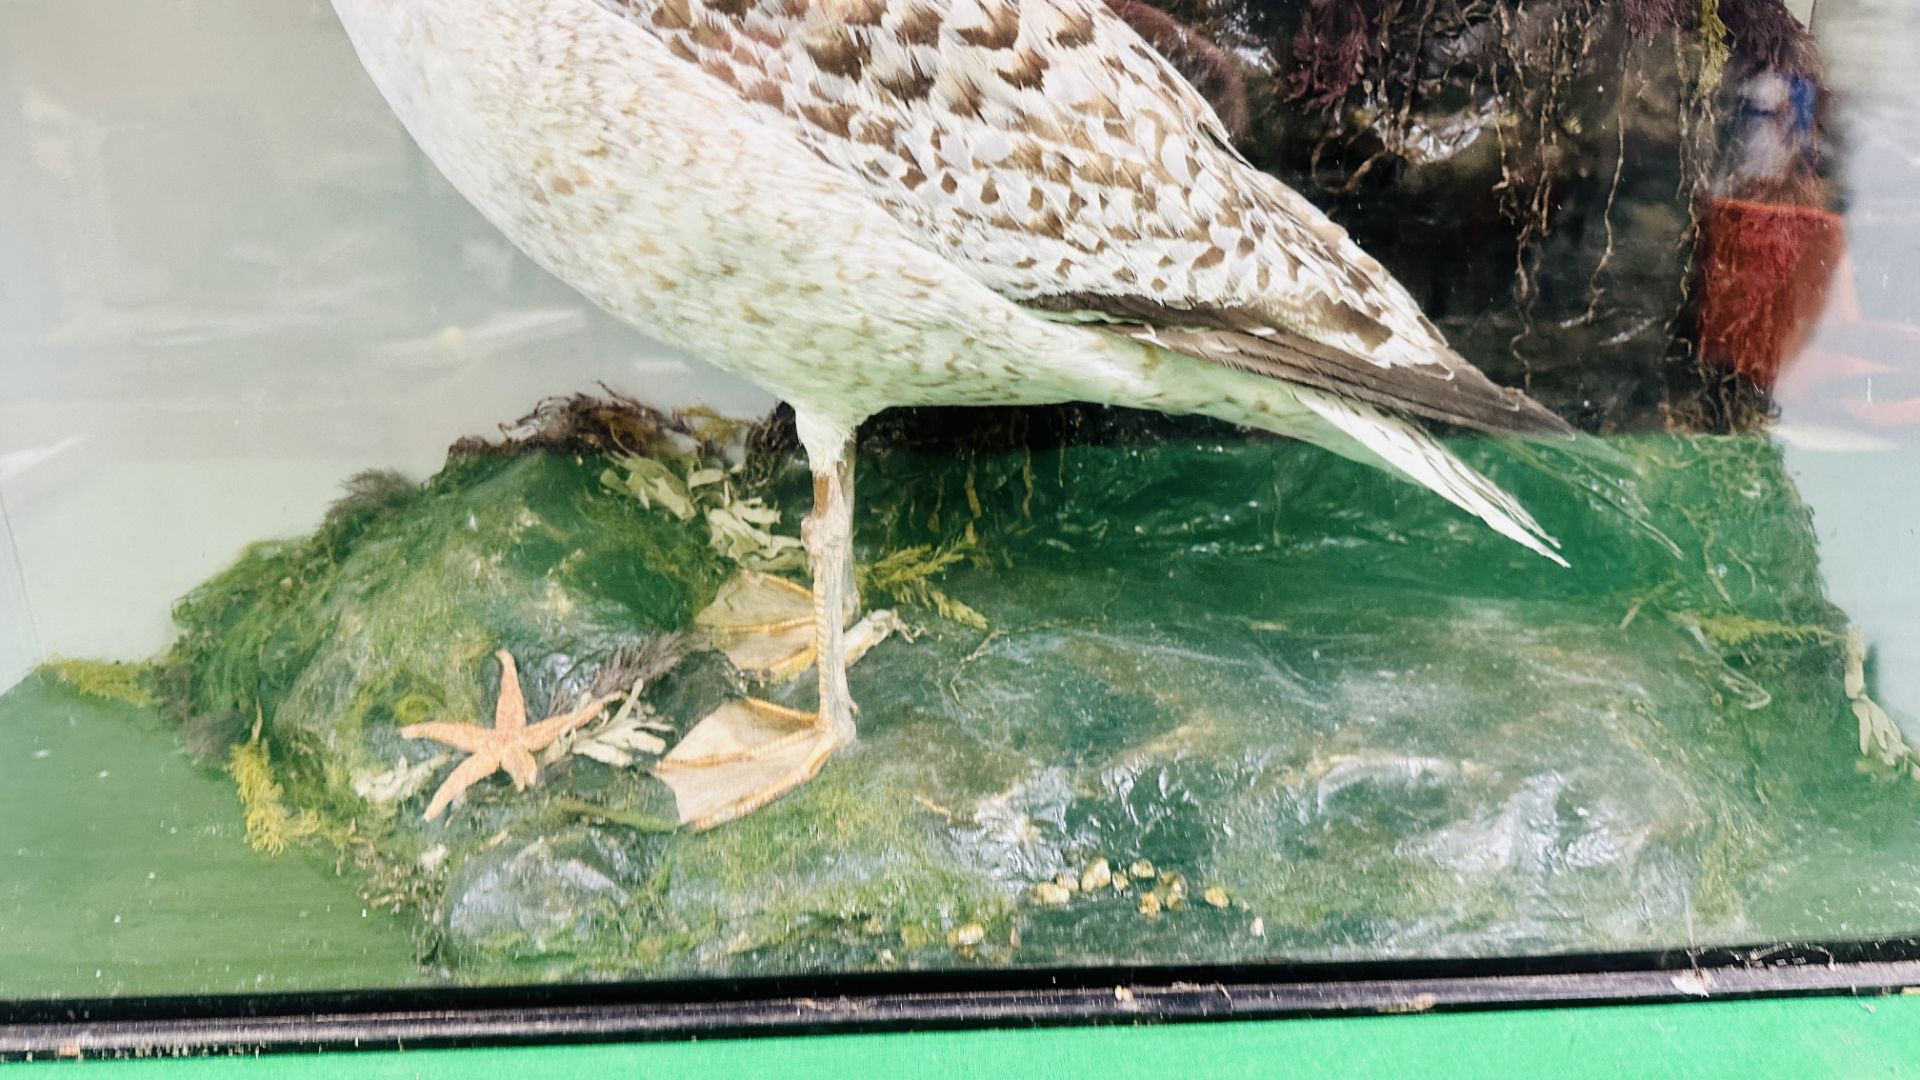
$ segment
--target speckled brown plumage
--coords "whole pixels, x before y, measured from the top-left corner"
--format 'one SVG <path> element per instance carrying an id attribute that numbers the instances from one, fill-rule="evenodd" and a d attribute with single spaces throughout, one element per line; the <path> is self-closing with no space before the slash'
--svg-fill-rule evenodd
<path id="1" fill-rule="evenodd" d="M 780 113 L 818 154 L 852 174 L 928 247 L 1004 295 L 1057 316 L 1104 323 L 1210 361 L 1281 378 L 1411 413 L 1487 430 L 1562 430 L 1564 424 L 1517 393 L 1498 388 L 1453 352 L 1399 284 L 1305 199 L 1241 160 L 1213 109 L 1122 17 L 1091 0 L 599 0 L 620 15 L 666 37 L 675 56 L 740 90 L 752 107 Z"/>

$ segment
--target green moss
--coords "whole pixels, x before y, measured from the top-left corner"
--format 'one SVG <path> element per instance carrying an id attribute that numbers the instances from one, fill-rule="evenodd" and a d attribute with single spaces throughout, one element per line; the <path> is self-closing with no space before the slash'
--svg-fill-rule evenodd
<path id="1" fill-rule="evenodd" d="M 83 694 L 100 699 L 119 702 L 138 708 L 149 708 L 157 701 L 152 686 L 154 672 L 153 665 L 56 658 L 43 664 L 39 670 Z"/>
<path id="2" fill-rule="evenodd" d="M 182 634 L 156 684 L 187 723 L 263 740 L 231 751 L 263 847 L 324 837 L 364 876 L 370 898 L 419 911 L 435 930 L 435 958 L 469 978 L 693 974 L 953 963 L 1222 960 L 1277 951 L 1320 957 L 1388 939 L 1404 949 L 1603 948 L 1639 942 L 1649 921 L 1698 918 L 1701 934 L 1741 927 L 1787 806 L 1812 775 L 1853 781 L 1850 728 L 1806 723 L 1844 709 L 1834 642 L 1845 620 L 1820 596 L 1811 525 L 1772 449 L 1759 439 L 1622 442 L 1606 483 L 1570 482 L 1550 457 L 1477 442 L 1461 448 L 1561 535 L 1574 570 L 1553 569 L 1418 490 L 1304 447 L 1260 441 L 877 450 L 862 455 L 857 533 L 868 595 L 945 614 L 912 643 L 877 648 L 852 672 L 862 739 L 806 785 L 746 818 L 698 835 L 671 830 L 671 793 L 642 770 L 566 756 L 526 792 L 491 776 L 432 824 L 420 813 L 456 758 L 396 730 L 425 720 L 487 721 L 498 690 L 497 648 L 516 656 L 531 713 L 590 689 L 630 686 L 649 642 L 683 630 L 731 572 L 786 549 L 737 531 L 717 539 L 710 512 L 734 507 L 781 536 L 807 511 L 809 484 L 770 447 L 732 473 L 711 444 L 677 452 L 625 414 L 617 441 L 581 424 L 517 447 L 467 448 L 424 485 L 368 477 L 311 538 L 257 547 L 178 605 Z M 1153 862 L 1228 889 L 1236 904 L 1139 915 L 1136 896 L 1023 905 L 1031 885 L 1096 857 Z M 646 681 L 646 702 L 673 739 L 742 687 L 718 654 L 682 648 Z M 809 680 L 760 692 L 806 708 Z M 976 923 L 978 945 L 953 945 L 948 935 Z"/>
<path id="3" fill-rule="evenodd" d="M 765 809 L 721 828 L 681 838 L 667 848 L 659 880 L 671 883 L 656 904 L 644 905 L 631 930 L 639 950 L 659 970 L 696 970 L 719 949 L 750 970 L 779 970 L 801 956 L 830 957 L 833 965 L 863 967 L 874 963 L 879 950 L 944 939 L 949 929 L 967 922 L 1003 919 L 1012 906 L 1004 887 L 983 874 L 926 815 L 899 812 L 915 795 L 898 769 L 879 773 L 850 767 L 827 770 L 801 790 Z M 903 751 L 896 745 L 870 745 L 850 761 Z M 910 774 L 917 762 L 896 760 Z"/>

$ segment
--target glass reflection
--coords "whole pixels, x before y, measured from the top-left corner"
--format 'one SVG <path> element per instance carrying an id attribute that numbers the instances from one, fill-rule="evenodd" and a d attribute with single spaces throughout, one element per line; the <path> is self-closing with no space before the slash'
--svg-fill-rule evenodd
<path id="1" fill-rule="evenodd" d="M 1573 445 L 1448 435 L 1447 446 L 1528 506 L 1574 565 L 1562 572 L 1422 490 L 1319 450 L 1208 421 L 1081 407 L 890 411 L 862 429 L 853 585 L 899 621 L 856 630 L 860 740 L 799 789 L 712 831 L 688 832 L 655 763 L 702 720 L 753 696 L 811 713 L 809 599 L 799 524 L 815 499 L 793 423 L 765 393 L 634 334 L 528 262 L 446 183 L 395 123 L 330 12 L 218 3 L 12 5 L 0 17 L 0 181 L 34 212 L 0 218 L 0 685 L 0 745 L 21 778 L 0 789 L 0 997 L 911 967 L 1483 955 L 1894 935 L 1916 930 L 1912 760 L 1920 658 L 1908 459 L 1914 454 L 1913 141 L 1899 62 L 1918 42 L 1902 8 L 1876 0 L 1396 5 L 1261 2 L 1111 6 L 1204 96 L 1243 155 L 1323 208 L 1399 279 L 1463 357 L 1591 434 Z"/>

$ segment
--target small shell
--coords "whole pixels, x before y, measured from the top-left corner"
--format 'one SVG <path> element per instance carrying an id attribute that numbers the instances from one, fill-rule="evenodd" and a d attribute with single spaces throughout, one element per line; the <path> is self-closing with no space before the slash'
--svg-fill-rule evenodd
<path id="1" fill-rule="evenodd" d="M 1104 888 L 1112 884 L 1114 877 L 1108 859 L 1098 858 L 1088 865 L 1081 875 L 1079 884 L 1082 892 L 1091 892 L 1097 889 Z"/>
<path id="2" fill-rule="evenodd" d="M 1230 900 L 1225 890 L 1218 886 L 1212 886 L 1203 891 L 1203 900 L 1208 904 L 1216 908 L 1225 908 L 1229 906 Z"/>
<path id="3" fill-rule="evenodd" d="M 985 939 L 985 928 L 977 922 L 970 922 L 954 929 L 946 936 L 950 945 L 957 948 L 970 948 L 978 945 Z"/>
<path id="4" fill-rule="evenodd" d="M 1042 882 L 1033 885 L 1029 891 L 1032 901 L 1041 906 L 1057 907 L 1066 905 L 1071 897 L 1072 893 L 1057 882 Z"/>
<path id="5" fill-rule="evenodd" d="M 1112 875 L 1112 886 L 1116 892 L 1123 892 L 1130 886 L 1130 880 L 1127 874 L 1123 872 L 1117 872 Z"/>
<path id="6" fill-rule="evenodd" d="M 1070 894 L 1080 889 L 1079 878 L 1070 871 L 1062 871 L 1053 879 L 1056 884 Z"/>
<path id="7" fill-rule="evenodd" d="M 1128 871 L 1130 876 L 1135 879 L 1142 880 L 1153 878 L 1155 874 L 1155 867 L 1149 860 L 1139 859 L 1132 863 Z"/>
<path id="8" fill-rule="evenodd" d="M 1149 918 L 1157 918 L 1161 911 L 1162 906 L 1160 898 L 1156 894 L 1149 892 L 1141 896 L 1138 909 L 1141 914 Z"/>

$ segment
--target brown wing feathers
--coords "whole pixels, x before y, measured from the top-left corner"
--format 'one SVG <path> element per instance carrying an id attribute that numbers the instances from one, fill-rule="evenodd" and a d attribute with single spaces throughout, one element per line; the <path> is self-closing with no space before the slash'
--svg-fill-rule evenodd
<path id="1" fill-rule="evenodd" d="M 1049 312 L 1075 315 L 1107 329 L 1193 357 L 1256 374 L 1282 379 L 1413 415 L 1490 433 L 1571 433 L 1572 426 L 1519 391 L 1499 386 L 1463 359 L 1449 354 L 1450 364 L 1386 365 L 1280 328 L 1251 315 L 1228 310 L 1172 309 L 1141 296 L 1093 296 L 1038 297 L 1026 303 Z"/>
<path id="2" fill-rule="evenodd" d="M 1573 427 L 1520 391 L 1498 386 L 1477 370 L 1463 363 L 1444 373 L 1422 368 L 1381 366 L 1294 334 L 1281 332 L 1265 337 L 1227 331 L 1158 329 L 1151 332 L 1165 346 L 1186 355 L 1348 396 L 1371 404 L 1490 433 L 1572 433 Z"/>

